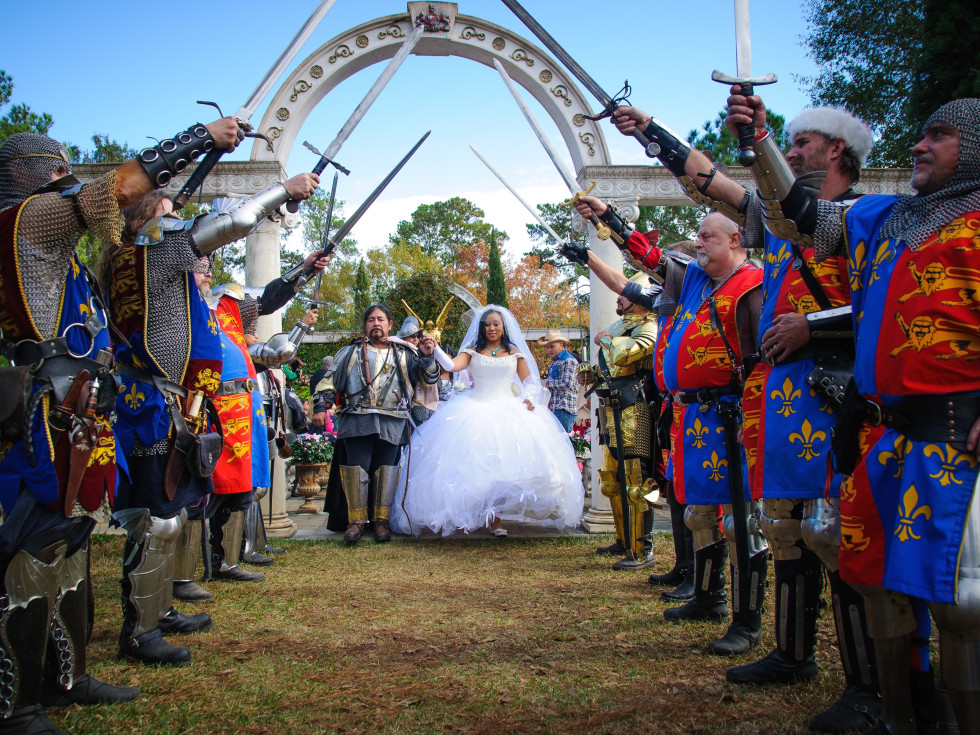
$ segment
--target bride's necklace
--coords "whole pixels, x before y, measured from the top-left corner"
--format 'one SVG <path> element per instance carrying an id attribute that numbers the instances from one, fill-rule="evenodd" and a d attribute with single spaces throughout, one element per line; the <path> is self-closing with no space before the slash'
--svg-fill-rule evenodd
<path id="1" fill-rule="evenodd" d="M 502 345 L 498 345 L 498 347 L 494 349 L 490 349 L 490 353 L 492 357 L 496 357 L 497 352 L 502 348 Z"/>

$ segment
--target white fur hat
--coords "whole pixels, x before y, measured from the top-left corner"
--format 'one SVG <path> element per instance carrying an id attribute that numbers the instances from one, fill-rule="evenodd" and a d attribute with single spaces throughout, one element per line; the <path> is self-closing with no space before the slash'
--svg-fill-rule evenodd
<path id="1" fill-rule="evenodd" d="M 854 115 L 841 108 L 824 106 L 805 110 L 790 122 L 787 129 L 791 140 L 798 133 L 806 131 L 819 132 L 833 139 L 842 139 L 851 150 L 862 166 L 864 166 L 873 144 L 872 135 L 868 126 Z"/>

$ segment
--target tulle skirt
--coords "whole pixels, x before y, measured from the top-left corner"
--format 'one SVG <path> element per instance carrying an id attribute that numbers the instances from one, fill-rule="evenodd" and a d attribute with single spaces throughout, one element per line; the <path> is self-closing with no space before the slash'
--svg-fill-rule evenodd
<path id="1" fill-rule="evenodd" d="M 500 398 L 487 403 L 475 400 L 464 393 L 444 404 L 413 435 L 410 447 L 401 454 L 401 479 L 392 512 L 392 530 L 419 535 L 424 527 L 447 536 L 459 528 L 468 532 L 488 525 L 496 518 L 558 529 L 576 527 L 583 511 L 584 493 L 581 475 L 570 443 L 559 422 L 545 406 L 538 405 L 530 412 L 519 398 Z"/>

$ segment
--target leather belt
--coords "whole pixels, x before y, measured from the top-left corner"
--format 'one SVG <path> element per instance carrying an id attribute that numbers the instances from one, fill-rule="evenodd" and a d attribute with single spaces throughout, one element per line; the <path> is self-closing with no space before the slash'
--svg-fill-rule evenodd
<path id="1" fill-rule="evenodd" d="M 257 387 L 256 381 L 250 378 L 244 379 L 236 379 L 222 382 L 216 391 L 216 395 L 220 396 L 224 396 L 242 394 L 251 394 Z"/>
<path id="2" fill-rule="evenodd" d="M 863 399 L 865 410 L 865 420 L 873 426 L 883 425 L 898 430 L 913 441 L 961 443 L 965 442 L 971 427 L 980 415 L 980 395 L 940 394 L 905 397 L 889 409 L 870 399 Z"/>
<path id="3" fill-rule="evenodd" d="M 142 371 L 125 364 L 117 362 L 114 367 L 117 373 L 132 380 L 155 386 L 158 390 L 163 391 L 186 398 L 187 394 L 186 388 L 168 379 L 161 376 Z"/>
<path id="4" fill-rule="evenodd" d="M 707 388 L 696 391 L 677 391 L 671 394 L 673 402 L 680 405 L 707 404 L 713 403 L 722 397 L 735 395 L 739 395 L 739 391 L 730 386 L 724 386 L 720 387 Z"/>

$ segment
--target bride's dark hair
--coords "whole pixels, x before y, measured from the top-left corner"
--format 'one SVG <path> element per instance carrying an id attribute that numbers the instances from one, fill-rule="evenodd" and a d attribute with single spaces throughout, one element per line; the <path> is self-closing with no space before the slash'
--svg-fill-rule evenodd
<path id="1" fill-rule="evenodd" d="M 513 346 L 508 336 L 506 329 L 506 324 L 500 311 L 493 309 L 487 309 L 480 317 L 475 349 L 478 353 L 487 348 L 486 327 L 486 319 L 491 314 L 496 314 L 501 317 L 502 328 L 501 345 L 505 348 L 507 353 L 513 352 Z"/>

